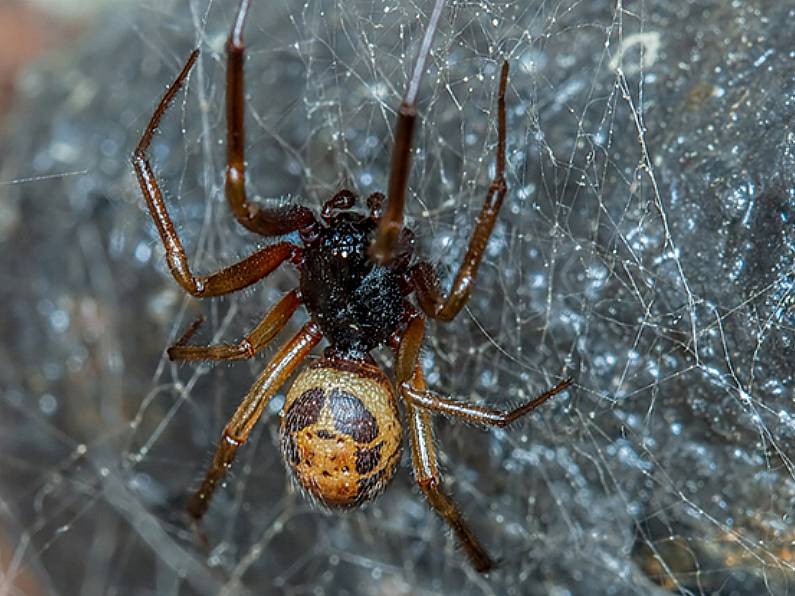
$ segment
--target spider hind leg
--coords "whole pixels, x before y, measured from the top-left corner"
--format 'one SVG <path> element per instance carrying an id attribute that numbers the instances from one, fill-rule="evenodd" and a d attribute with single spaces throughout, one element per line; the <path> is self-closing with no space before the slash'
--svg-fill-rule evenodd
<path id="1" fill-rule="evenodd" d="M 411 401 L 405 398 L 403 386 L 408 383 L 416 390 L 421 392 L 426 390 L 425 379 L 417 359 L 424 334 L 424 320 L 419 316 L 415 316 L 408 324 L 402 335 L 396 342 L 397 351 L 395 376 L 404 403 L 411 446 L 411 456 L 416 482 L 431 506 L 449 525 L 472 564 L 478 572 L 485 573 L 494 568 L 495 564 L 464 519 L 452 498 L 444 491 L 433 434 L 430 412 L 414 405 Z"/>

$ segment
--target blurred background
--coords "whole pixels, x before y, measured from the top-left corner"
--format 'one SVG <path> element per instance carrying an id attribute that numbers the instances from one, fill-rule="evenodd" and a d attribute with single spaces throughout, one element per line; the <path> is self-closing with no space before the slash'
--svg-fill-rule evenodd
<path id="1" fill-rule="evenodd" d="M 264 242 L 236 226 L 223 201 L 225 42 L 237 3 L 219 0 L 81 2 L 0 0 L 0 414 L 0 594 L 785 594 L 795 591 L 793 336 L 795 130 L 794 9 L 774 0 L 583 3 L 576 0 L 448 1 L 420 93 L 420 117 L 407 220 L 448 285 L 495 167 L 497 74 L 503 58 L 511 64 L 508 104 L 508 182 L 510 190 L 469 306 L 452 325 L 430 324 L 422 360 L 431 386 L 443 393 L 507 408 L 572 375 L 575 386 L 511 428 L 487 432 L 440 418 L 435 423 L 448 488 L 501 567 L 487 577 L 477 575 L 414 487 L 407 458 L 388 492 L 364 511 L 329 515 L 314 509 L 289 483 L 277 447 L 279 397 L 275 398 L 206 517 L 207 547 L 199 543 L 184 519 L 184 502 L 205 471 L 225 421 L 275 348 L 249 363 L 176 366 L 163 353 L 198 312 L 209 319 L 197 340 L 233 341 L 297 281 L 289 268 L 239 295 L 201 302 L 183 295 L 165 268 L 163 251 L 129 165 L 129 156 L 162 93 L 194 46 L 203 54 L 152 145 L 152 159 L 195 269 L 208 272 L 248 254 Z M 260 201 L 318 206 L 344 184 L 362 195 L 385 188 L 393 124 L 431 3 L 399 0 L 256 0 L 247 29 L 247 152 L 250 193 Z M 391 355 L 380 350 L 375 357 L 390 371 Z"/>
<path id="2" fill-rule="evenodd" d="M 87 31 L 102 8 L 125 2 L 126 0 L 105 1 L 93 0 L 82 1 L 68 0 L 1 0 L 0 5 L 0 67 L 0 119 L 9 110 L 13 100 L 17 76 L 29 64 L 36 61 L 41 55 L 62 48 L 79 37 L 81 33 Z"/>

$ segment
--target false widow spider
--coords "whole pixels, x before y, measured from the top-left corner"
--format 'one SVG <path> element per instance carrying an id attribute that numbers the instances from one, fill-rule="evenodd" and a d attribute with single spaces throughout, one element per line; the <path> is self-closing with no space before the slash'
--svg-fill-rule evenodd
<path id="1" fill-rule="evenodd" d="M 367 198 L 368 215 L 352 210 L 357 199 L 352 190 L 342 189 L 323 204 L 319 221 L 308 207 L 293 205 L 272 208 L 250 203 L 245 190 L 244 129 L 244 27 L 251 0 L 241 0 L 227 43 L 226 107 L 227 137 L 226 197 L 235 219 L 248 230 L 270 238 L 298 231 L 302 246 L 284 241 L 266 246 L 241 261 L 209 275 L 193 274 L 146 153 L 162 118 L 196 61 L 200 51 L 195 48 L 156 108 L 131 159 L 149 211 L 163 243 L 170 272 L 184 291 L 199 298 L 231 294 L 263 279 L 285 261 L 295 265 L 300 275 L 299 288 L 288 292 L 238 344 L 191 345 L 188 341 L 203 321 L 197 319 L 167 352 L 172 360 L 233 360 L 253 357 L 283 329 L 300 304 L 308 310 L 309 320 L 269 361 L 225 427 L 211 465 L 201 485 L 189 501 L 188 511 L 197 524 L 206 513 L 211 497 L 270 400 L 324 336 L 330 343 L 321 357 L 304 368 L 289 388 L 280 416 L 280 449 L 295 480 L 315 502 L 332 509 L 349 509 L 365 503 L 383 492 L 399 464 L 403 431 L 395 393 L 402 399 L 411 445 L 411 458 L 417 484 L 435 511 L 448 522 L 475 568 L 486 573 L 494 564 L 463 519 L 452 499 L 444 491 L 431 429 L 431 412 L 454 416 L 479 425 L 503 427 L 530 412 L 571 383 L 571 378 L 509 412 L 452 400 L 427 389 L 418 356 L 425 332 L 425 317 L 451 322 L 468 300 L 486 246 L 508 188 L 504 179 L 505 162 L 507 61 L 503 64 L 499 80 L 496 171 L 450 293 L 444 296 L 432 264 L 413 255 L 413 231 L 403 226 L 403 212 L 410 167 L 418 88 L 445 0 L 436 0 L 413 73 L 397 115 L 387 197 L 375 192 Z M 395 353 L 394 382 L 378 367 L 369 352 L 385 344 Z M 407 299 L 414 294 L 419 310 Z"/>

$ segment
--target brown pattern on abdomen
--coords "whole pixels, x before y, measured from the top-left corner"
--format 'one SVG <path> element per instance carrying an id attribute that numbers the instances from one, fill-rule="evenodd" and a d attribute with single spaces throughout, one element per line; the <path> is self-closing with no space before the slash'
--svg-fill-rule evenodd
<path id="1" fill-rule="evenodd" d="M 373 415 L 360 399 L 346 392 L 335 388 L 331 392 L 328 398 L 328 407 L 333 417 L 336 430 L 350 436 L 358 443 L 371 443 L 378 435 L 379 431 L 377 421 Z"/>
<path id="2" fill-rule="evenodd" d="M 358 448 L 356 454 L 356 471 L 360 474 L 368 474 L 380 464 L 381 458 L 380 452 L 384 444 L 383 441 L 370 448 Z"/>
<path id="3" fill-rule="evenodd" d="M 282 450 L 289 462 L 294 465 L 300 463 L 300 458 L 295 440 L 295 434 L 304 428 L 315 423 L 320 416 L 325 401 L 323 389 L 314 388 L 307 391 L 295 400 L 286 413 L 283 421 L 282 444 Z"/>

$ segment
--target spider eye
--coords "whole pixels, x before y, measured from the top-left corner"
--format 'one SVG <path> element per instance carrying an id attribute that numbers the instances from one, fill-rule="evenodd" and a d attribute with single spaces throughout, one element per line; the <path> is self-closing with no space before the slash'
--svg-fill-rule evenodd
<path id="1" fill-rule="evenodd" d="M 298 376 L 287 395 L 281 421 L 280 436 L 281 450 L 288 467 L 298 484 L 313 498 L 329 508 L 351 508 L 373 499 L 382 492 L 394 474 L 402 446 L 402 430 L 391 384 L 382 371 L 373 364 L 342 362 L 324 358 L 305 370 Z"/>

